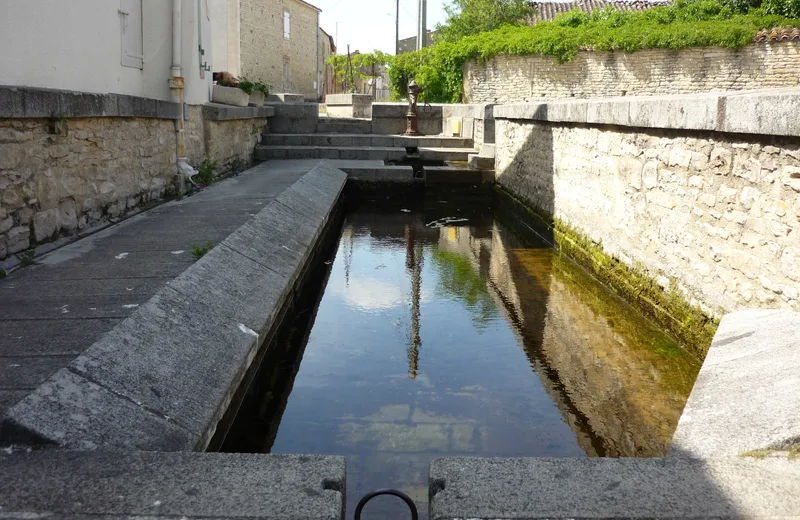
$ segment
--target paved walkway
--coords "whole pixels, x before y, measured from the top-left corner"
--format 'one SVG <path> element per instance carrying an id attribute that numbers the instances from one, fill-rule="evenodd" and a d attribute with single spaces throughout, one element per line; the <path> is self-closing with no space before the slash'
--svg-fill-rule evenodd
<path id="1" fill-rule="evenodd" d="M 0 281 L 0 422 L 7 410 L 72 360 L 194 262 L 192 247 L 210 242 L 219 243 L 319 162 L 274 161 L 265 163 L 184 200 L 168 203 L 38 258 L 38 265 L 20 270 Z"/>

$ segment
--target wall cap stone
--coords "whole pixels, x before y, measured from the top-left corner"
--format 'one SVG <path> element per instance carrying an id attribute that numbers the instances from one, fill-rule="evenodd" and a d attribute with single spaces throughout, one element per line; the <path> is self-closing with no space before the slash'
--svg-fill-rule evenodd
<path id="1" fill-rule="evenodd" d="M 0 86 L 0 118 L 86 118 L 109 117 L 128 117 L 176 120 L 180 118 L 180 105 L 173 102 L 141 97 L 118 94 L 104 94 L 26 87 Z"/>
<path id="2" fill-rule="evenodd" d="M 0 510 L 14 518 L 53 516 L 61 518 L 87 518 L 96 515 L 106 519 L 138 517 L 159 518 L 252 518 L 328 520 L 344 518 L 344 499 L 346 464 L 344 457 L 312 455 L 283 455 L 204 453 L 83 452 L 41 450 L 32 452 L 0 453 Z"/>
<path id="3" fill-rule="evenodd" d="M 800 392 L 800 343 L 797 339 L 797 332 L 800 328 L 800 312 L 775 310 L 744 310 L 728 314 L 723 318 L 709 350 L 675 432 L 669 456 L 701 458 L 724 456 L 736 457 L 751 451 L 785 449 L 800 442 L 800 402 L 797 398 Z"/>
<path id="4" fill-rule="evenodd" d="M 254 106 L 242 107 L 213 103 L 208 103 L 203 106 L 203 116 L 204 120 L 219 121 L 249 119 L 268 118 L 274 116 L 275 112 L 274 107 L 268 106 L 256 107 Z"/>
<path id="5" fill-rule="evenodd" d="M 472 519 L 599 518 L 728 518 L 739 517 L 760 518 L 794 516 L 800 507 L 800 462 L 779 458 L 762 460 L 735 457 L 703 460 L 659 458 L 447 458 L 434 460 L 430 467 L 430 517 L 438 519 L 468 518 Z"/>
<path id="6" fill-rule="evenodd" d="M 336 106 L 343 105 L 341 106 L 360 105 L 371 105 L 373 102 L 372 96 L 364 94 L 327 94 L 325 102 L 327 106 Z"/>
<path id="7" fill-rule="evenodd" d="M 631 127 L 688 130 L 703 130 L 730 133 L 791 136 L 800 136 L 800 119 L 795 116 L 800 108 L 800 87 L 752 91 L 661 96 L 652 96 L 550 101 L 534 103 L 498 105 L 494 107 L 494 118 L 499 119 L 526 120 L 624 126 Z"/>

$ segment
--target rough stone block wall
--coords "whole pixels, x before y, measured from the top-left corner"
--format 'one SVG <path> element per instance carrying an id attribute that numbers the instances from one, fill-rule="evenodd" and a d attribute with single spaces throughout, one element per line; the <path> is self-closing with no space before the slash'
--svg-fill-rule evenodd
<path id="1" fill-rule="evenodd" d="M 690 301 L 714 316 L 746 307 L 800 309 L 800 139 L 759 136 L 591 126 L 499 119 L 497 123 L 497 167 L 498 181 L 545 212 L 569 224 L 599 244 L 608 253 L 630 265 L 638 264 L 665 288 L 674 282 Z"/>
<path id="2" fill-rule="evenodd" d="M 48 119 L 0 119 L 0 260 L 39 244 L 78 233 L 92 226 L 123 216 L 147 203 L 163 198 L 175 178 L 175 130 L 173 120 L 141 118 L 107 118 L 68 118 L 57 123 Z M 185 129 L 187 155 L 191 163 L 197 165 L 206 157 L 216 161 L 222 170 L 236 162 L 247 164 L 252 161 L 255 146 L 268 119 L 203 121 L 201 106 L 190 107 Z"/>
<path id="3" fill-rule="evenodd" d="M 71 235 L 108 218 L 115 218 L 140 205 L 163 196 L 174 175 L 175 134 L 173 121 L 156 119 L 88 118 L 61 121 L 58 128 L 53 128 L 53 121 L 46 119 L 28 119 L 0 120 L 0 259 L 61 235 Z"/>
<path id="4" fill-rule="evenodd" d="M 800 42 L 782 42 L 778 43 L 760 43 L 738 50 L 719 48 L 690 48 L 677 51 L 661 49 L 642 50 L 634 53 L 581 51 L 571 62 L 560 64 L 551 56 L 499 56 L 482 64 L 475 62 L 468 63 L 464 70 L 465 103 L 507 103 L 569 98 L 588 98 L 642 95 L 681 94 L 721 91 L 749 90 L 784 87 L 796 87 L 800 82 Z"/>
<path id="5" fill-rule="evenodd" d="M 223 169 L 237 162 L 241 164 L 248 164 L 252 162 L 255 149 L 267 124 L 267 119 L 245 119 L 241 120 L 219 121 L 204 121 L 206 157 L 217 162 L 219 166 Z"/>
<path id="6" fill-rule="evenodd" d="M 241 75 L 253 79 L 260 79 L 273 86 L 273 92 L 286 92 L 303 94 L 311 99 L 317 99 L 317 91 L 313 83 L 317 80 L 318 24 L 318 12 L 297 0 L 241 0 L 240 6 L 241 28 Z M 291 13 L 291 32 L 289 40 L 284 38 L 284 10 Z M 289 59 L 289 83 L 284 81 L 284 58 Z"/>

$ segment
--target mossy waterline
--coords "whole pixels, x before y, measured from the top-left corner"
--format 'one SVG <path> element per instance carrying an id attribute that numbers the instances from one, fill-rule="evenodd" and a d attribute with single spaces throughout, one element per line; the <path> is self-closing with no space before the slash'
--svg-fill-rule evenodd
<path id="1" fill-rule="evenodd" d="M 504 204 L 511 204 L 548 229 L 554 246 L 585 269 L 592 275 L 610 287 L 614 292 L 633 305 L 671 334 L 689 351 L 700 359 L 704 359 L 719 325 L 719 320 L 688 302 L 678 289 L 676 280 L 670 280 L 669 288 L 662 288 L 642 263 L 627 264 L 606 252 L 600 244 L 596 243 L 582 232 L 560 219 L 554 217 L 499 183 L 494 186 L 499 196 L 505 199 Z"/>

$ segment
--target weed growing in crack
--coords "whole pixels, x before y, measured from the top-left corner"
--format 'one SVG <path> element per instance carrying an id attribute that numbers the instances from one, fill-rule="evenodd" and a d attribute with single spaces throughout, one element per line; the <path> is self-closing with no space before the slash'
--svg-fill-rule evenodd
<path id="1" fill-rule="evenodd" d="M 197 260 L 201 259 L 204 256 L 215 246 L 214 242 L 208 241 L 205 246 L 201 246 L 195 243 L 192 247 L 192 256 Z"/>

